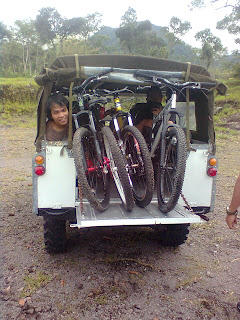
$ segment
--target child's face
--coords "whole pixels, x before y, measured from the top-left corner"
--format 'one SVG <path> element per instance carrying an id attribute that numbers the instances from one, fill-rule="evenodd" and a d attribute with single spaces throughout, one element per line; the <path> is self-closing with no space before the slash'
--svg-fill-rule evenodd
<path id="1" fill-rule="evenodd" d="M 53 106 L 51 108 L 51 115 L 54 122 L 59 126 L 65 126 L 68 122 L 68 110 L 66 106 L 66 105 L 61 106 L 57 104 L 53 104 Z"/>

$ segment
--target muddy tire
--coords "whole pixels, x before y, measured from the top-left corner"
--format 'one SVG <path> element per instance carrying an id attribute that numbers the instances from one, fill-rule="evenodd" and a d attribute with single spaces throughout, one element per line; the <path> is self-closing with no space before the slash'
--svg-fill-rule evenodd
<path id="1" fill-rule="evenodd" d="M 66 220 L 62 220 L 49 216 L 45 216 L 43 217 L 44 237 L 45 249 L 48 253 L 52 254 L 57 253 L 62 253 L 66 251 Z"/>
<path id="2" fill-rule="evenodd" d="M 184 243 L 187 239 L 189 231 L 189 229 L 188 229 L 190 224 L 179 224 L 173 225 L 175 224 L 171 225 L 162 225 L 160 230 L 160 227 L 158 231 L 159 233 L 158 238 L 161 245 L 166 246 L 172 247 L 176 247 Z"/>

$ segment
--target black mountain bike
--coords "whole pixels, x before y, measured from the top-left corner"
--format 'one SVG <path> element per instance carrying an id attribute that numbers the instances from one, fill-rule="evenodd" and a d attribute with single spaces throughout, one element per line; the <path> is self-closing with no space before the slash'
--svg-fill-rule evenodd
<path id="1" fill-rule="evenodd" d="M 129 112 L 124 112 L 120 103 L 119 94 L 125 92 L 134 93 L 126 87 L 119 90 L 105 90 L 107 89 L 96 90 L 96 94 L 101 95 L 112 95 L 114 103 L 106 113 L 106 117 L 104 118 L 105 124 L 109 126 L 113 132 L 124 157 L 127 170 L 129 174 L 130 182 L 133 191 L 133 195 L 136 203 L 139 207 L 145 207 L 151 202 L 154 190 L 154 173 L 152 163 L 147 144 L 142 134 L 137 128 L 133 126 L 131 115 Z"/>
<path id="2" fill-rule="evenodd" d="M 86 197 L 93 208 L 99 211 L 103 211 L 108 208 L 110 200 L 110 176 L 114 181 L 125 210 L 132 210 L 134 203 L 132 190 L 126 169 L 122 153 L 114 136 L 110 128 L 106 127 L 101 119 L 101 109 L 106 100 L 104 97 L 96 98 L 87 93 L 87 86 L 91 83 L 101 80 L 101 76 L 92 76 L 87 79 L 79 86 L 73 88 L 72 90 L 77 96 L 78 112 L 72 116 L 76 130 L 73 137 L 73 152 L 79 187 L 79 194 L 80 202 L 83 195 Z"/>
<path id="3" fill-rule="evenodd" d="M 143 77 L 152 85 L 166 88 L 170 94 L 170 97 L 160 113 L 153 119 L 151 148 L 150 153 L 154 163 L 154 168 L 156 171 L 156 178 L 158 202 L 159 208 L 162 212 L 166 213 L 172 210 L 176 205 L 181 194 L 185 174 L 187 154 L 187 149 L 185 133 L 182 128 L 183 120 L 183 115 L 176 111 L 176 104 L 177 98 L 181 96 L 185 98 L 186 102 L 186 89 L 206 91 L 208 90 L 201 86 L 210 87 L 215 86 L 211 83 L 196 83 L 192 82 L 180 83 L 175 83 L 171 82 L 166 79 L 153 76 L 137 70 L 136 76 Z M 170 115 L 175 115 L 175 122 L 169 121 Z"/>

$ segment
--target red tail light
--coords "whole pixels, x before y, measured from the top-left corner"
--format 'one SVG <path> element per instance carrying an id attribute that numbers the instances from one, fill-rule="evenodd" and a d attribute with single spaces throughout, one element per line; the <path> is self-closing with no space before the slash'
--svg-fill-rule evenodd
<path id="1" fill-rule="evenodd" d="M 45 168 L 42 166 L 36 166 L 34 169 L 36 175 L 40 176 L 44 174 L 45 172 Z"/>
<path id="2" fill-rule="evenodd" d="M 211 177 L 212 177 L 216 176 L 217 172 L 217 169 L 215 168 L 209 168 L 207 172 L 207 174 Z"/>

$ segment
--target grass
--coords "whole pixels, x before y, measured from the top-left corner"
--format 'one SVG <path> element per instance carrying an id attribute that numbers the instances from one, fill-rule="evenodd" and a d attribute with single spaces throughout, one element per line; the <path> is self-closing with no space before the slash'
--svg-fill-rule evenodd
<path id="1" fill-rule="evenodd" d="M 2 117 L 7 117 L 15 115 L 27 114 L 31 114 L 36 113 L 37 108 L 37 104 L 35 103 L 30 102 L 20 103 L 8 102 L 6 103 L 0 103 L 0 113 L 4 116 Z"/>
<path id="2" fill-rule="evenodd" d="M 217 80 L 222 82 L 228 87 L 227 94 L 226 96 L 222 96 L 218 95 L 216 97 L 216 101 L 226 101 L 226 102 L 230 100 L 238 101 L 240 104 L 240 79 L 234 78 L 229 78 L 228 80 L 224 79 L 219 79 Z"/>
<path id="3" fill-rule="evenodd" d="M 21 297 L 23 298 L 24 297 L 30 296 L 40 288 L 44 286 L 53 279 L 52 278 L 50 275 L 48 275 L 41 271 L 38 271 L 36 274 L 32 275 L 26 275 L 24 278 L 25 287 L 21 293 Z"/>
<path id="4" fill-rule="evenodd" d="M 9 113 L 5 113 L 1 115 L 0 120 L 0 125 L 4 126 L 11 126 L 17 128 L 35 128 L 36 130 L 37 126 L 37 118 L 36 113 L 32 114 L 33 115 L 28 114 L 20 115 L 16 114 L 14 117 Z"/>
<path id="5" fill-rule="evenodd" d="M 39 87 L 34 81 L 29 78 L 0 78 L 0 89 L 1 93 L 0 106 L 0 112 L 3 116 L 8 117 L 10 113 L 10 115 L 33 114 L 37 109 L 37 92 Z"/>
<path id="6" fill-rule="evenodd" d="M 31 84 L 33 86 L 37 86 L 37 85 L 33 79 L 34 78 L 26 78 L 22 77 L 16 78 L 1 78 L 0 76 L 0 85 L 17 85 L 15 86 L 22 85 L 27 85 Z"/>
<path id="7" fill-rule="evenodd" d="M 227 96 L 216 96 L 216 105 L 222 107 L 221 111 L 214 115 L 214 119 L 216 135 L 216 139 L 221 143 L 221 141 L 232 139 L 239 133 L 235 130 L 230 129 L 226 127 L 227 123 L 227 119 L 235 114 L 240 113 L 240 80 L 235 78 L 231 78 L 227 79 L 217 79 L 228 86 Z"/>

